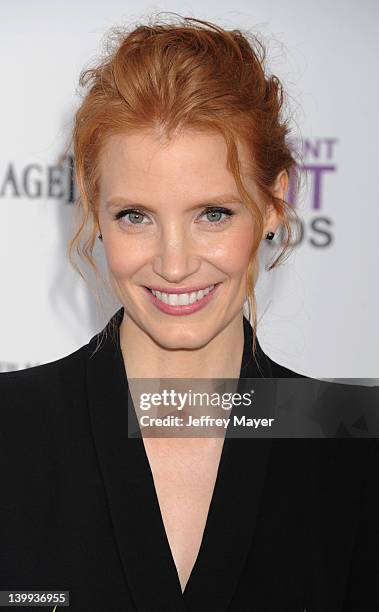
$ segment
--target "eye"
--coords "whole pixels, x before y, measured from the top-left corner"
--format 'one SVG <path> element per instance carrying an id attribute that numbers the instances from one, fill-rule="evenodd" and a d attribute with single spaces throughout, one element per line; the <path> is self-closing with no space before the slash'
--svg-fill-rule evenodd
<path id="1" fill-rule="evenodd" d="M 206 216 L 210 226 L 218 226 L 228 221 L 230 217 L 236 213 L 229 208 L 216 206 L 207 206 L 200 215 L 200 217 Z M 129 209 L 124 209 L 118 212 L 114 216 L 115 220 L 128 219 L 126 225 L 132 226 L 143 225 L 143 221 L 146 217 L 145 213 L 138 209 L 131 208 Z"/>
<path id="2" fill-rule="evenodd" d="M 130 214 L 130 221 L 127 225 L 141 225 L 142 221 L 145 216 L 145 214 L 137 209 L 125 209 L 127 210 L 122 210 L 115 214 L 115 218 L 116 220 L 123 219 L 129 216 Z"/>
<path id="3" fill-rule="evenodd" d="M 228 221 L 231 216 L 235 214 L 235 212 L 229 208 L 209 206 L 202 212 L 201 216 L 206 215 L 211 225 L 219 225 Z M 220 218 L 221 215 L 225 215 L 223 219 Z"/>

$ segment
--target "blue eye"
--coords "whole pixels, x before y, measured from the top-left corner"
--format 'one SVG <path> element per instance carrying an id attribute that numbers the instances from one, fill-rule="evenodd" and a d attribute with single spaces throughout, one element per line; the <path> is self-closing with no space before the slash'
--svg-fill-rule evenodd
<path id="1" fill-rule="evenodd" d="M 209 215 L 212 217 L 208 218 L 211 224 L 216 225 L 223 223 L 228 220 L 228 218 L 235 214 L 232 210 L 227 208 L 221 207 L 208 207 L 202 214 L 207 216 Z M 218 216 L 221 215 L 226 215 L 226 218 L 222 219 L 219 217 L 215 219 L 214 215 Z"/>
<path id="2" fill-rule="evenodd" d="M 132 220 L 131 224 L 133 225 L 137 225 L 142 223 L 142 219 L 144 215 L 144 213 L 134 209 L 131 209 L 127 210 L 122 210 L 117 213 L 116 212 L 115 219 L 118 220 L 126 217 L 130 214 L 133 218 L 133 215 L 136 222 L 135 224 Z"/>
<path id="3" fill-rule="evenodd" d="M 215 226 L 226 222 L 235 212 L 229 208 L 221 207 L 208 206 L 201 213 L 200 217 L 207 215 L 209 224 Z M 128 225 L 142 225 L 143 219 L 147 216 L 141 210 L 131 208 L 122 210 L 116 213 L 114 217 L 117 220 L 123 219 L 129 217 Z M 221 215 L 225 215 L 223 219 L 220 218 Z"/>

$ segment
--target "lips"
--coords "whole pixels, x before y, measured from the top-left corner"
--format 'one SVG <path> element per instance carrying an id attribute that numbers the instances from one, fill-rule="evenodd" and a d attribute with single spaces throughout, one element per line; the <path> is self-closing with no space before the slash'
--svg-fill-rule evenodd
<path id="1" fill-rule="evenodd" d="M 191 287 L 154 287 L 145 287 L 151 291 L 154 291 L 169 294 L 177 293 L 177 294 L 197 292 L 198 291 L 204 290 L 209 287 L 213 287 L 216 283 L 212 283 L 214 284 L 209 283 L 208 285 L 202 285 Z"/>
<path id="2" fill-rule="evenodd" d="M 181 293 L 171 294 L 173 293 L 163 293 L 164 302 L 162 299 L 162 295 L 155 296 L 149 288 L 144 287 L 144 291 L 149 297 L 152 302 L 162 313 L 178 315 L 191 314 L 205 307 L 213 298 L 221 283 L 217 283 L 215 286 L 210 285 L 210 290 L 206 294 L 201 290 L 185 294 Z M 192 303 L 179 303 L 179 300 L 186 302 L 187 301 L 192 301 Z"/>

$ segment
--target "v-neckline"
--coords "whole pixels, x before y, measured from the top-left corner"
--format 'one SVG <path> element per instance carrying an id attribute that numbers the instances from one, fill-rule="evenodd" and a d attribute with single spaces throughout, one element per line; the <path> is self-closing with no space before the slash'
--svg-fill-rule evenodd
<path id="1" fill-rule="evenodd" d="M 178 612 L 198 609 L 203 596 L 213 603 L 218 611 L 226 610 L 234 591 L 247 554 L 254 529 L 271 446 L 271 439 L 237 439 L 225 436 L 212 495 L 199 550 L 183 593 L 165 528 L 149 460 L 141 437 L 128 438 L 128 403 L 130 399 L 126 373 L 120 345 L 119 328 L 123 314 L 123 307 L 114 316 L 116 333 L 115 338 L 106 328 L 105 343 L 98 345 L 99 335 L 92 338 L 88 346 L 92 350 L 99 347 L 88 359 L 87 372 L 88 398 L 92 427 L 116 538 L 125 575 L 138 609 L 163 609 Z M 269 362 L 257 342 L 256 359 L 251 359 L 251 325 L 244 317 L 244 347 L 239 378 L 273 377 Z"/>

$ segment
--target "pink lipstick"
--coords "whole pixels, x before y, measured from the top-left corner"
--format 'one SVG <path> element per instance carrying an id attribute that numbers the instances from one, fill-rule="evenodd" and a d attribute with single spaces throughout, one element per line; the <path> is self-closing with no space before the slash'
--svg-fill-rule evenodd
<path id="1" fill-rule="evenodd" d="M 157 296 L 156 297 L 148 287 L 142 287 L 155 306 L 162 312 L 167 314 L 180 315 L 192 314 L 205 307 L 213 298 L 218 288 L 221 283 L 213 285 L 209 292 L 195 301 L 191 304 L 181 304 L 173 305 L 165 302 Z M 174 291 L 171 289 L 165 291 L 166 295 L 177 294 L 178 296 L 184 293 L 190 294 L 195 292 L 194 289 L 186 292 L 182 289 L 179 291 Z M 197 291 L 202 289 L 195 289 Z"/>

